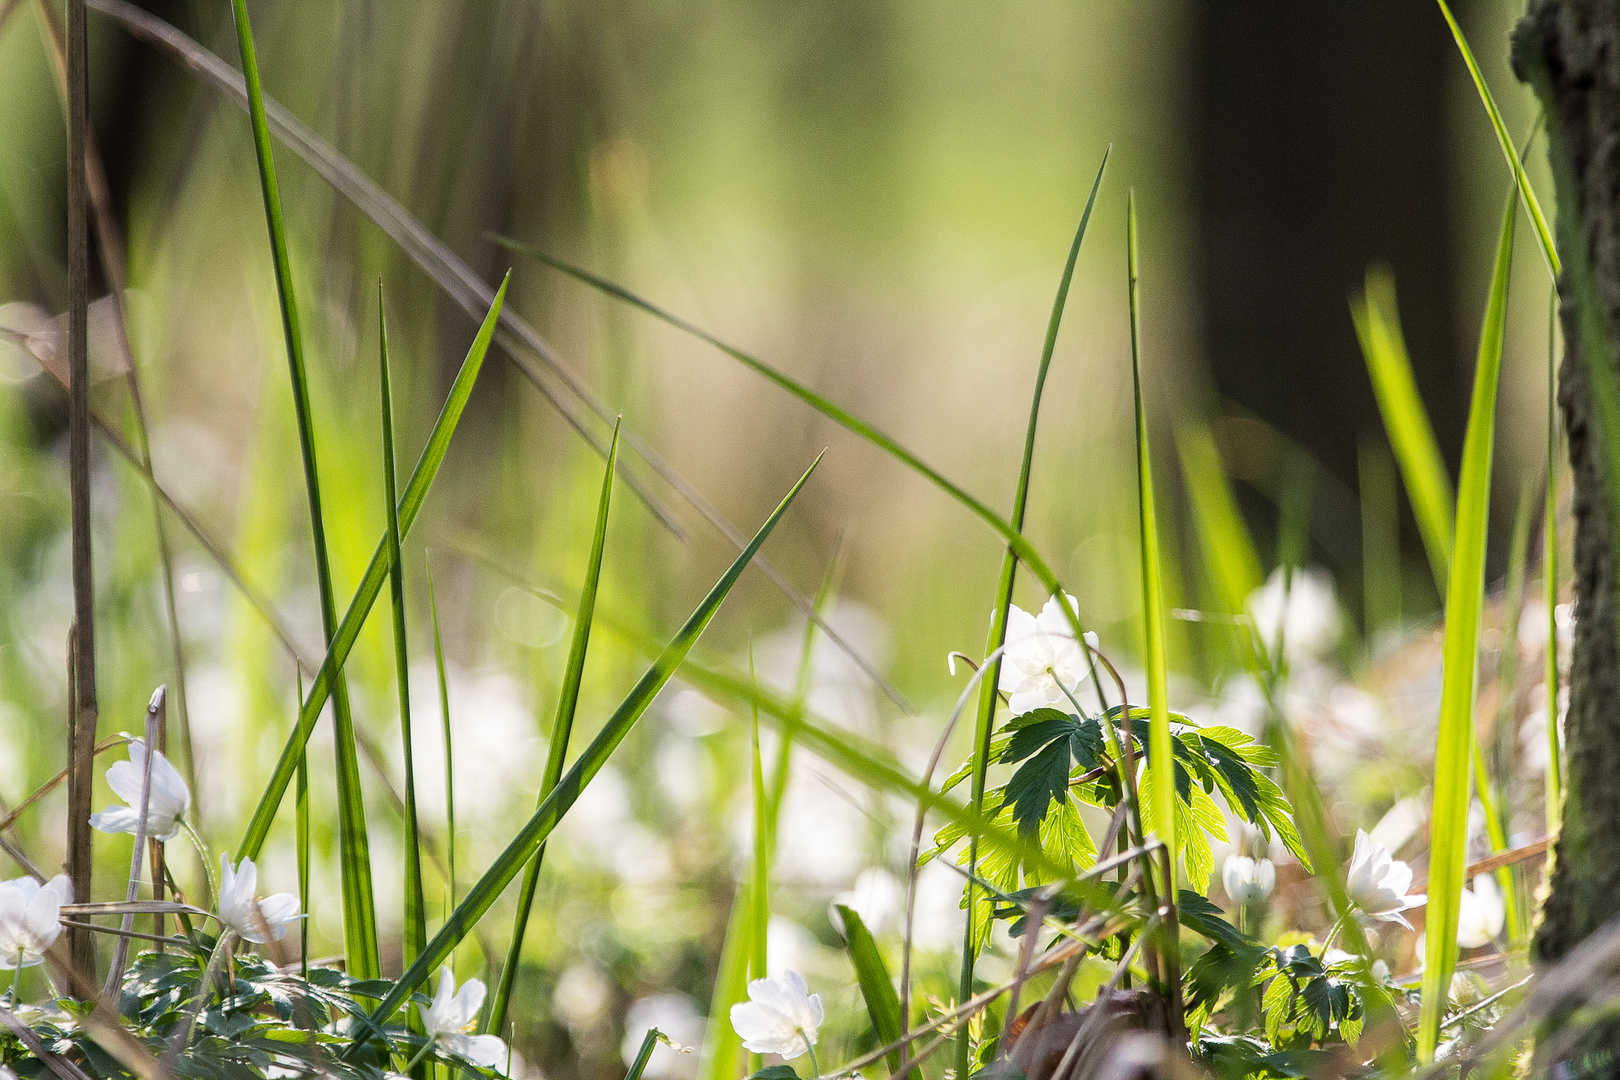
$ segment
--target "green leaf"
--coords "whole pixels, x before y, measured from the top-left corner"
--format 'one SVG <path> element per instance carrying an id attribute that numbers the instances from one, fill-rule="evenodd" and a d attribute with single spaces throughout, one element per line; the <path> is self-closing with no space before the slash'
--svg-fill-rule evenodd
<path id="1" fill-rule="evenodd" d="M 297 725 L 286 744 L 238 848 L 238 856 L 258 857 L 296 766 L 296 762 L 330 696 L 362 626 L 383 585 L 391 561 L 385 536 L 379 543 L 353 600 L 341 621 L 301 709 Z M 510 278 L 509 273 L 471 346 L 400 501 L 398 515 L 401 537 L 407 536 L 443 461 L 489 348 Z"/>
<path id="2" fill-rule="evenodd" d="M 698 1074 L 699 1080 L 734 1080 L 740 1070 L 742 1041 L 729 1019 L 730 1007 L 746 999 L 750 957 L 752 909 L 751 886 L 745 882 L 735 892 L 712 994 Z"/>
<path id="3" fill-rule="evenodd" d="M 898 996 L 874 939 L 857 912 L 845 905 L 835 903 L 834 907 L 840 917 L 847 950 L 879 1044 L 884 1045 L 897 1041 L 903 1033 Z M 891 1072 L 899 1070 L 899 1051 L 893 1051 L 887 1057 Z"/>
<path id="4" fill-rule="evenodd" d="M 1041 847 L 1051 860 L 1067 870 L 1069 875 L 1078 874 L 1094 865 L 1097 858 L 1095 843 L 1085 826 L 1077 799 L 1071 794 L 1066 794 L 1043 819 L 1040 826 L 1039 839 Z M 1047 877 L 1036 868 L 1026 868 L 1026 877 L 1033 881 L 1045 881 Z"/>
<path id="5" fill-rule="evenodd" d="M 741 574 L 807 482 L 820 459 L 819 455 L 774 511 L 610 717 L 599 733 L 522 829 L 473 887 L 418 959 L 371 1015 L 372 1022 L 379 1025 L 392 1015 L 477 924 L 507 886 L 548 837 L 686 657 Z"/>
<path id="6" fill-rule="evenodd" d="M 1426 961 L 1417 1045 L 1420 1062 L 1433 1060 L 1457 954 L 1456 934 L 1466 861 L 1471 758 L 1475 747 L 1473 732 L 1479 631 L 1483 597 L 1494 431 L 1517 197 L 1507 200 L 1481 335 L 1473 395 L 1463 453 L 1455 548 L 1447 594 L 1443 656 L 1444 665 L 1431 814 L 1431 847 L 1426 924 Z"/>
<path id="7" fill-rule="evenodd" d="M 541 806 L 556 787 L 564 767 L 579 696 L 601 574 L 619 443 L 620 424 L 616 422 L 602 481 L 590 553 L 570 649 L 548 747 L 548 754 L 536 803 Z M 527 866 L 520 890 L 509 949 L 485 1027 L 486 1034 L 503 1031 L 516 977 L 520 969 L 524 936 L 537 890 L 544 849 L 542 845 Z"/>
<path id="8" fill-rule="evenodd" d="M 1138 247 L 1134 190 L 1129 194 L 1127 212 L 1128 284 L 1135 414 L 1144 634 L 1150 716 L 1149 745 L 1155 753 L 1150 757 L 1149 769 L 1174 769 L 1168 698 L 1164 594 L 1148 429 L 1141 381 L 1140 316 L 1138 297 Z M 1153 786 L 1157 797 L 1147 806 L 1153 830 L 1171 851 L 1173 868 L 1181 849 L 1177 838 L 1175 800 L 1170 796 L 1174 786 L 1160 778 Z M 1162 887 L 1173 892 L 1175 881 L 1166 881 Z"/>
<path id="9" fill-rule="evenodd" d="M 1188 491 L 1203 542 L 1201 548 L 1227 614 L 1240 615 L 1245 612 L 1248 596 L 1265 582 L 1261 563 L 1226 476 L 1214 438 L 1206 426 L 1188 423 L 1177 430 L 1177 446 Z"/>
<path id="10" fill-rule="evenodd" d="M 278 184 L 252 35 L 245 0 L 233 0 L 233 13 L 243 68 L 290 371 L 314 545 L 323 629 L 329 646 L 337 633 L 334 591 L 320 495 L 314 427 L 299 318 Z M 348 969 L 361 978 L 375 975 L 381 970 L 367 830 L 352 717 L 345 682 L 339 670 L 332 690 L 345 944 Z M 238 851 L 237 857 L 257 854 L 257 847 L 251 852 Z M 289 777 L 297 759 L 287 760 Z"/>
<path id="11" fill-rule="evenodd" d="M 1445 597 L 1454 529 L 1453 512 L 1454 500 L 1450 480 L 1435 436 L 1419 394 L 1400 327 L 1393 278 L 1385 267 L 1368 270 L 1364 294 L 1351 300 L 1351 311 L 1384 424 L 1407 490 L 1440 595 Z"/>
<path id="12" fill-rule="evenodd" d="M 798 1075 L 791 1065 L 784 1064 L 778 1064 L 761 1069 L 750 1075 L 749 1080 L 799 1080 Z"/>
<path id="13" fill-rule="evenodd" d="M 1067 739 L 1051 742 L 1016 771 L 1005 787 L 1006 797 L 1011 800 L 1014 820 L 1020 833 L 1027 836 L 1035 834 L 1053 801 L 1065 797 L 1068 789 L 1070 756 Z"/>
<path id="14" fill-rule="evenodd" d="M 390 369 L 386 317 L 382 286 L 378 283 L 379 309 L 378 314 L 383 462 L 384 473 L 386 533 L 390 563 L 390 592 L 404 769 L 405 836 L 404 841 L 404 898 L 405 902 L 403 956 L 408 965 L 425 945 L 427 915 L 421 868 L 421 858 L 409 692 L 409 666 L 402 557 L 398 519 Z"/>

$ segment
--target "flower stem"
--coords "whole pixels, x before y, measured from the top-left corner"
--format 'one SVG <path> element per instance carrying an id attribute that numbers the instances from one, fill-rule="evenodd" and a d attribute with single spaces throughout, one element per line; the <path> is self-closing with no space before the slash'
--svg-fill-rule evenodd
<path id="1" fill-rule="evenodd" d="M 805 1038 L 806 1044 L 806 1050 L 810 1058 L 813 1077 L 820 1078 L 820 1070 L 813 1044 L 805 1034 L 802 1028 L 799 1031 L 800 1036 Z"/>
<path id="2" fill-rule="evenodd" d="M 401 1072 L 409 1076 L 413 1071 L 424 1059 L 435 1044 L 437 1037 L 429 1037 L 420 1049 L 409 1062 Z"/>
<path id="3" fill-rule="evenodd" d="M 190 840 L 203 866 L 209 886 L 209 894 L 211 898 L 217 897 L 217 884 L 205 845 L 190 823 L 183 818 L 177 818 L 176 820 Z"/>

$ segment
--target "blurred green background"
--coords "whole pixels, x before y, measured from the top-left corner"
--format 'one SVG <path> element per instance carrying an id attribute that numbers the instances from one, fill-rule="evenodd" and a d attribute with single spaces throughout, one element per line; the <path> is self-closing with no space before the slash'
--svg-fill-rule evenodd
<path id="1" fill-rule="evenodd" d="M 1002 546 L 926 483 L 714 350 L 499 248 L 492 232 L 530 242 L 605 275 L 779 366 L 890 433 L 994 508 L 1009 505 L 1041 338 L 1064 256 L 1103 150 L 1114 147 L 1047 386 L 1028 529 L 1116 656 L 1138 650 L 1135 489 L 1124 268 L 1124 191 L 1135 188 L 1142 218 L 1143 351 L 1174 550 L 1173 607 L 1199 609 L 1201 577 L 1171 451 L 1177 423 L 1208 420 L 1268 560 L 1286 479 L 1310 461 L 1310 559 L 1331 571 L 1358 651 L 1363 577 L 1357 446 L 1384 444 L 1346 303 L 1372 261 L 1393 266 L 1419 381 L 1449 462 L 1457 459 L 1505 169 L 1437 9 L 1407 0 L 1315 5 L 1203 2 L 844 3 L 263 0 L 252 4 L 265 90 L 326 138 L 492 283 L 514 266 L 511 303 L 633 430 L 740 529 L 751 532 L 818 450 L 829 455 L 766 553 L 808 595 L 845 539 L 834 622 L 916 709 L 904 712 L 823 638 L 817 646 L 813 705 L 921 767 L 961 684 L 944 667 L 948 650 L 981 651 Z M 155 473 L 277 608 L 306 658 L 322 652 L 304 495 L 267 237 L 245 115 L 170 59 L 92 16 L 92 112 L 127 256 L 129 335 L 151 422 Z M 442 849 L 443 798 L 426 570 L 431 562 L 450 672 L 461 878 L 468 883 L 531 809 L 568 639 L 568 615 L 524 588 L 577 589 L 586 554 L 601 461 L 513 365 L 494 355 L 406 554 L 422 813 Z M 518 1046 L 547 1076 L 617 1076 L 626 1020 L 696 1042 L 748 828 L 748 725 L 722 706 L 672 686 L 552 844 L 515 1009 Z M 31 355 L 66 304 L 64 124 L 35 2 L 0 6 L 0 798 L 13 805 L 63 765 L 68 577 L 65 397 Z M 278 159 L 305 324 L 340 605 L 382 533 L 374 289 L 387 293 L 402 460 L 413 461 L 476 326 L 383 234 L 284 147 Z M 169 520 L 201 830 L 216 847 L 234 842 L 295 715 L 295 665 L 216 564 Z M 801 754 L 784 820 L 772 960 L 849 985 L 824 904 L 861 874 L 869 896 L 888 895 L 904 862 L 911 813 Z M 668 635 L 736 551 L 632 454 L 627 467 L 689 535 L 679 538 L 622 486 L 611 524 L 601 617 L 627 635 L 594 638 L 577 741 L 586 738 L 641 670 L 634 635 Z M 176 682 L 150 501 L 138 473 L 97 447 L 96 557 L 102 729 L 136 731 L 153 685 Z M 1520 478 L 1543 467 L 1547 286 L 1534 249 L 1520 245 L 1504 382 L 1492 571 L 1499 573 Z M 376 613 L 349 666 L 359 722 L 379 754 L 367 771 L 381 915 L 398 926 L 399 825 L 380 778 L 398 783 L 400 755 L 388 620 Z M 704 652 L 791 687 L 803 618 L 761 574 L 750 571 L 704 640 Z M 1533 119 L 1503 60 L 1514 2 L 1456 5 L 1516 135 Z M 318 764 L 315 955 L 341 947 L 330 770 Z M 1223 663 L 1206 626 L 1179 622 L 1171 643 L 1184 698 L 1219 700 Z M 228 4 L 175 0 L 144 5 L 236 65 Z M 1435 606 L 1415 528 L 1402 521 L 1405 623 L 1419 626 Z M 63 802 L 55 796 L 16 827 L 41 866 L 58 859 Z M 953 944 L 957 882 L 942 868 L 923 891 L 940 950 Z M 265 859 L 267 886 L 293 889 L 290 812 Z M 96 408 L 133 431 L 124 381 L 96 387 Z M 861 1006 L 852 988 L 826 995 L 853 1040 Z M 694 1060 L 659 1051 L 663 1075 L 690 1073 Z M 949 996 L 951 959 L 923 970 Z M 102 840 L 110 880 L 126 849 Z M 498 957 L 507 919 L 483 926 Z"/>

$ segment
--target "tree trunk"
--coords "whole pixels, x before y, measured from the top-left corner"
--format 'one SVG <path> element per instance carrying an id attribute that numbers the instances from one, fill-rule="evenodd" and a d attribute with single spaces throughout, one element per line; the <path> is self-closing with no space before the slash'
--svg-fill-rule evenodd
<path id="1" fill-rule="evenodd" d="M 1568 180 L 1558 187 L 1559 248 L 1566 275 L 1559 283 L 1565 346 L 1559 394 L 1574 482 L 1576 626 L 1566 731 L 1568 758 L 1563 825 L 1554 850 L 1554 868 L 1533 944 L 1533 956 L 1544 965 L 1558 960 L 1620 911 L 1620 656 L 1617 639 L 1615 568 L 1610 558 L 1612 519 L 1606 500 L 1601 447 L 1595 430 L 1573 294 L 1568 277 L 1576 242 L 1590 253 L 1594 281 L 1611 340 L 1620 326 L 1620 63 L 1620 4 L 1612 0 L 1532 0 L 1513 37 L 1513 62 L 1518 77 L 1536 86 L 1548 115 L 1549 153 L 1563 156 L 1553 167 Z"/>

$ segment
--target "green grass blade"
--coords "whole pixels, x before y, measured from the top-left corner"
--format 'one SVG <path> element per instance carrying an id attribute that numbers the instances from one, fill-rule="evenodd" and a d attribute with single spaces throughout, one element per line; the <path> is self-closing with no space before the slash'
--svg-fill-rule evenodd
<path id="1" fill-rule="evenodd" d="M 381 539 L 359 587 L 334 636 L 302 707 L 297 726 L 286 744 L 240 844 L 239 855 L 258 856 L 296 766 L 296 761 L 335 685 L 339 685 L 338 676 L 383 585 L 391 561 L 385 537 Z M 508 274 L 468 352 L 449 395 L 398 505 L 398 519 L 402 538 L 408 534 L 436 476 L 488 351 L 509 278 Z"/>
<path id="2" fill-rule="evenodd" d="M 1043 392 L 1077 260 L 1111 152 L 1110 146 L 1103 155 L 1070 249 L 1053 304 L 1033 392 L 1018 483 L 1015 489 L 1010 530 L 1021 539 Z M 974 733 L 971 789 L 974 807 L 982 809 L 1001 663 L 999 656 L 981 683 Z M 1009 546 L 1002 565 L 985 654 L 994 654 L 1004 643 L 1018 561 L 1021 554 L 1009 536 Z M 967 919 L 959 984 L 959 1000 L 966 1001 L 973 996 L 973 974 L 979 943 L 975 941 L 973 912 L 975 901 L 975 886 L 971 876 L 966 886 Z M 969 1071 L 971 1052 L 968 1032 L 964 1026 L 955 1048 L 957 1074 L 965 1077 Z M 976 840 L 970 840 L 968 872 L 974 874 L 978 856 Z M 1060 587 L 1032 565 L 1050 591 L 1059 592 Z M 1076 619 L 1074 630 L 1078 639 L 1083 633 Z"/>
<path id="3" fill-rule="evenodd" d="M 1399 465 L 1441 598 L 1445 598 L 1454 532 L 1454 494 L 1432 427 L 1420 398 L 1401 331 L 1393 278 L 1385 268 L 1368 269 L 1364 294 L 1351 300 L 1352 315 L 1389 440 Z"/>
<path id="4" fill-rule="evenodd" d="M 1557 527 L 1559 430 L 1557 417 L 1556 364 L 1557 291 L 1549 293 L 1547 389 L 1547 447 L 1544 515 L 1543 520 L 1543 596 L 1546 608 L 1547 642 L 1544 658 L 1544 680 L 1547 718 L 1548 760 L 1545 783 L 1546 821 L 1549 836 L 1557 835 L 1562 803 L 1562 754 L 1557 723 L 1559 688 L 1558 628 L 1556 610 L 1558 599 L 1558 532 Z"/>
<path id="5" fill-rule="evenodd" d="M 681 664 L 747 566 L 807 482 L 819 461 L 819 455 L 789 492 L 610 717 L 602 729 L 524 827 L 472 888 L 419 958 L 399 980 L 371 1016 L 378 1024 L 393 1014 L 479 922 L 507 886 L 539 848 Z"/>
<path id="6" fill-rule="evenodd" d="M 729 1007 L 746 999 L 750 953 L 750 929 L 753 902 L 749 883 L 744 882 L 736 890 L 712 995 L 698 1075 L 698 1080 L 737 1080 L 742 1062 L 742 1041 L 729 1019 Z"/>
<path id="7" fill-rule="evenodd" d="M 1521 158 L 1507 129 L 1495 101 L 1462 31 L 1445 0 L 1437 0 L 1438 4 L 1487 113 L 1503 153 L 1512 171 L 1517 188 L 1531 219 L 1541 253 L 1555 285 L 1562 268 L 1553 238 L 1534 191 L 1525 172 Z"/>
<path id="8" fill-rule="evenodd" d="M 1265 582 L 1261 563 L 1224 471 L 1215 441 L 1208 427 L 1200 423 L 1187 423 L 1177 431 L 1177 447 L 1193 510 L 1203 541 L 1202 552 L 1209 564 L 1212 577 L 1227 614 L 1239 615 L 1244 612 L 1248 597 Z"/>
<path id="9" fill-rule="evenodd" d="M 1008 521 L 926 463 L 887 434 L 751 354 L 729 344 L 679 316 L 657 306 L 621 286 L 551 256 L 531 246 L 497 235 L 494 240 L 511 250 L 535 260 L 601 292 L 622 301 L 706 343 L 734 359 L 918 473 L 995 530 L 1049 591 L 1058 592 L 1062 586 L 1047 562 Z M 1077 614 L 1062 605 L 1077 637 L 1084 633 Z"/>
<path id="10" fill-rule="evenodd" d="M 453 744 L 448 684 L 430 558 L 426 563 L 429 600 L 434 642 L 435 663 L 440 704 L 446 808 L 446 875 L 450 909 L 456 905 L 456 834 L 453 768 Z"/>
<path id="11" fill-rule="evenodd" d="M 1154 796 L 1148 820 L 1172 854 L 1172 875 L 1179 856 L 1175 827 L 1174 780 L 1160 774 L 1174 769 L 1168 702 L 1165 616 L 1159 542 L 1147 423 L 1141 382 L 1137 228 L 1134 191 L 1128 198 L 1128 284 L 1135 414 L 1145 644 L 1144 657 L 1147 673 L 1150 716 L 1149 744 L 1150 750 L 1149 772 Z M 1175 896 L 1175 881 L 1163 882 L 1166 895 Z M 1208 883 L 1195 882 L 1193 887 L 1203 889 Z"/>
<path id="12" fill-rule="evenodd" d="M 657 1028 L 651 1028 L 644 1037 L 625 1080 L 641 1080 L 661 1033 Z"/>
<path id="13" fill-rule="evenodd" d="M 277 180 L 246 0 L 233 0 L 233 12 L 243 68 L 289 362 L 311 520 L 324 633 L 329 646 L 337 630 L 334 593 L 320 494 L 313 419 L 297 306 Z M 360 980 L 380 975 L 380 959 L 367 830 L 352 717 L 345 683 L 340 672 L 332 692 L 346 954 L 349 971 Z"/>
<path id="14" fill-rule="evenodd" d="M 538 804 L 543 805 L 562 776 L 583 677 L 583 672 L 593 621 L 604 552 L 619 443 L 620 422 L 616 422 L 601 487 L 591 550 L 548 748 L 548 755 L 538 795 Z M 503 1030 L 521 959 L 523 943 L 538 884 L 544 850 L 542 845 L 527 865 L 518 900 L 514 924 L 506 960 L 489 1013 L 486 1032 L 495 1033 Z"/>
<path id="15" fill-rule="evenodd" d="M 847 950 L 879 1044 L 884 1045 L 897 1041 L 903 1033 L 898 995 L 873 937 L 857 912 L 842 903 L 834 906 L 840 917 Z M 900 1068 L 899 1054 L 897 1050 L 887 1056 L 891 1074 Z"/>
<path id="16" fill-rule="evenodd" d="M 310 910 L 310 824 L 307 756 L 301 752 L 298 758 L 295 794 L 296 860 L 299 884 L 300 910 L 307 914 Z M 303 977 L 308 978 L 309 928 L 307 920 L 300 927 L 300 970 Z M 303 700 L 303 674 L 300 668 L 297 673 L 298 701 Z"/>
<path id="17" fill-rule="evenodd" d="M 1373 438 L 1364 438 L 1359 445 L 1358 466 L 1362 524 L 1363 584 L 1363 633 L 1369 648 L 1375 644 L 1381 632 L 1399 625 L 1401 618 L 1401 565 L 1398 494 L 1394 464 L 1385 448 Z"/>
<path id="18" fill-rule="evenodd" d="M 384 296 L 379 282 L 379 346 L 386 531 L 390 563 L 389 580 L 404 769 L 404 900 L 405 904 L 403 949 L 405 964 L 410 964 L 426 943 L 426 905 L 422 877 L 409 690 L 409 665 L 403 570 L 398 517 L 389 353 Z"/>
<path id="19" fill-rule="evenodd" d="M 765 783 L 760 734 L 759 708 L 756 701 L 752 707 L 752 782 L 754 835 L 751 863 L 750 901 L 748 927 L 749 955 L 749 972 L 751 980 L 768 978 L 768 934 L 770 911 L 770 880 L 774 843 L 771 825 L 770 796 Z M 750 1053 L 749 1070 L 751 1074 L 763 1066 L 763 1056 Z M 751 642 L 749 653 L 750 678 L 757 688 L 758 682 Z"/>
<path id="20" fill-rule="evenodd" d="M 1455 545 L 1446 603 L 1444 638 L 1444 667 L 1431 816 L 1431 850 L 1426 923 L 1426 952 L 1418 1040 L 1419 1060 L 1426 1063 L 1433 1059 L 1458 953 L 1456 935 L 1466 860 L 1470 775 L 1480 616 L 1483 605 L 1485 560 L 1496 410 L 1517 203 L 1516 195 L 1507 201 L 1482 329 L 1462 465 Z"/>
<path id="21" fill-rule="evenodd" d="M 1517 707 L 1520 675 L 1518 650 L 1531 528 L 1536 499 L 1533 475 L 1526 475 L 1522 482 L 1511 535 L 1497 676 L 1499 706 L 1495 727 L 1497 738 L 1494 754 L 1495 763 L 1493 792 L 1511 792 L 1517 789 L 1512 767 L 1517 759 Z M 1506 902 L 1505 919 L 1510 942 L 1522 941 L 1531 929 L 1515 883 L 1516 867 L 1506 866 L 1496 873 Z M 1493 817 L 1496 828 L 1491 837 L 1493 852 L 1507 850 L 1510 811 L 1505 797 L 1499 800 Z M 1476 784 L 1482 774 L 1476 767 Z"/>

